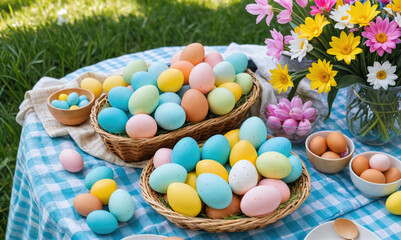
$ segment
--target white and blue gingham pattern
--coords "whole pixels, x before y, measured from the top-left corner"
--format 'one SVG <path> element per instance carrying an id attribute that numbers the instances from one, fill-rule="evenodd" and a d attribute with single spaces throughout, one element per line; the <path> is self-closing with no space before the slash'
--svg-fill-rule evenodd
<path id="1" fill-rule="evenodd" d="M 348 172 L 348 168 L 338 174 L 330 175 L 325 175 L 314 170 L 306 157 L 303 144 L 294 146 L 294 151 L 301 157 L 309 171 L 312 181 L 312 190 L 310 196 L 298 210 L 279 221 L 264 228 L 238 233 L 228 233 L 212 234 L 202 231 L 196 231 L 184 230 L 177 227 L 155 211 L 146 203 L 142 196 L 139 181 L 141 169 L 136 169 L 117 166 L 95 158 L 81 151 L 70 137 L 50 138 L 44 130 L 36 115 L 32 113 L 27 116 L 23 127 L 18 154 L 6 238 L 11 239 L 118 239 L 135 234 L 158 234 L 168 236 L 178 236 L 189 239 L 303 239 L 310 230 L 322 223 L 342 216 L 348 218 L 373 231 L 383 239 L 401 239 L 401 217 L 390 214 L 385 207 L 385 199 L 377 200 L 366 198 L 352 185 Z M 119 223 L 118 229 L 111 234 L 103 236 L 97 235 L 90 231 L 84 217 L 80 216 L 74 209 L 72 203 L 74 197 L 81 193 L 87 192 L 83 180 L 90 170 L 96 167 L 106 165 L 113 169 L 118 187 L 126 190 L 134 197 L 136 206 L 135 216 L 128 223 Z M 132 59 L 141 58 L 149 62 L 160 61 L 169 63 L 171 56 L 182 47 L 165 47 L 110 59 L 91 66 L 85 67 L 65 76 L 64 79 L 71 80 L 85 71 L 104 72 L 109 73 L 123 67 Z M 328 129 L 335 130 L 340 130 L 347 135 L 352 136 L 346 127 L 345 116 L 345 102 L 346 92 L 342 89 L 334 103 L 331 118 L 316 130 Z M 76 173 L 70 173 L 64 170 L 59 163 L 58 156 L 64 148 L 74 148 L 83 156 L 85 164 L 83 171 Z M 364 145 L 353 138 L 356 149 L 355 154 L 374 150 L 383 151 L 399 158 L 401 154 L 401 140 L 399 139 L 383 147 L 375 147 Z M 212 47 L 221 52 L 225 51 L 226 47 Z"/>

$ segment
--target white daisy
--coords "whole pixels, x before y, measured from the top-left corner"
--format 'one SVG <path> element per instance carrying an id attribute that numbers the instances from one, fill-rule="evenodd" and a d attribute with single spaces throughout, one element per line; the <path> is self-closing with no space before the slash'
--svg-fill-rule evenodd
<path id="1" fill-rule="evenodd" d="M 342 6 L 338 6 L 338 9 L 334 9 L 331 13 L 330 18 L 337 22 L 335 25 L 335 28 L 343 30 L 345 27 L 349 28 L 353 28 L 354 25 L 350 23 L 351 17 L 349 13 L 346 12 L 351 9 L 349 5 L 344 5 Z"/>
<path id="2" fill-rule="evenodd" d="M 400 28 L 401 26 L 401 15 L 398 13 L 396 13 L 396 15 L 394 19 L 398 25 Z"/>
<path id="3" fill-rule="evenodd" d="M 67 10 L 66 9 L 62 9 L 58 11 L 57 14 L 58 18 L 57 21 L 57 25 L 61 26 L 62 25 L 68 22 L 68 18 L 63 17 L 67 14 Z"/>
<path id="4" fill-rule="evenodd" d="M 293 31 L 291 31 L 291 34 L 293 39 L 289 41 L 289 47 L 291 55 L 291 59 L 299 58 L 298 59 L 298 61 L 301 62 L 304 57 L 305 57 L 306 53 L 312 50 L 313 48 L 314 47 L 310 44 L 309 43 L 306 37 L 301 39 L 300 39 L 298 34 Z"/>
<path id="5" fill-rule="evenodd" d="M 391 65 L 388 60 L 382 64 L 378 62 L 374 62 L 374 63 L 373 67 L 368 67 L 368 72 L 369 72 L 367 76 L 368 77 L 367 81 L 372 85 L 374 89 L 378 89 L 381 87 L 386 90 L 388 89 L 388 86 L 393 86 L 396 84 L 394 80 L 398 78 L 396 74 L 395 75 L 396 70 L 396 66 L 391 66 Z"/>

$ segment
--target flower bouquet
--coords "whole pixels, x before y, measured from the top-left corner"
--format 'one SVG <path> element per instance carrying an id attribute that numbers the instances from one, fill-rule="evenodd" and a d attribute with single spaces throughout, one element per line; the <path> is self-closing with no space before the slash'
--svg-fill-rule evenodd
<path id="1" fill-rule="evenodd" d="M 270 71 L 271 75 L 270 82 L 278 92 L 287 91 L 291 88 L 289 95 L 290 100 L 294 95 L 299 82 L 305 77 L 311 81 L 311 89 L 317 89 L 318 93 L 326 92 L 329 110 L 326 120 L 330 114 L 332 105 L 339 89 L 348 87 L 347 110 L 347 121 L 351 131 L 357 138 L 366 143 L 379 145 L 389 142 L 400 134 L 401 118 L 401 82 L 399 78 L 401 74 L 401 40 L 401 0 L 374 2 L 368 0 L 364 2 L 345 0 L 316 0 L 312 2 L 305 0 L 274 0 L 274 7 L 265 0 L 255 0 L 256 4 L 248 4 L 245 10 L 254 15 L 258 15 L 256 22 L 258 23 L 266 16 L 266 25 L 270 25 L 275 13 L 277 13 L 277 23 L 292 27 L 286 31 L 270 30 L 271 38 L 266 38 L 267 53 L 279 62 L 281 55 L 284 50 L 288 51 L 292 58 L 301 61 L 305 58 L 314 61 L 310 68 L 292 73 L 288 73 L 288 67 L 278 64 L 277 68 Z"/>

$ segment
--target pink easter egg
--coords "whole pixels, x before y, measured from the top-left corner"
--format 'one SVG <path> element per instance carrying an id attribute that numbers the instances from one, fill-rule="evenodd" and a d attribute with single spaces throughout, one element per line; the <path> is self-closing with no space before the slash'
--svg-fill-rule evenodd
<path id="1" fill-rule="evenodd" d="M 260 181 L 258 185 L 260 186 L 262 185 L 267 186 L 271 186 L 277 188 L 281 195 L 281 200 L 280 204 L 281 204 L 289 200 L 291 194 L 288 186 L 284 181 L 277 179 L 264 179 Z"/>
<path id="2" fill-rule="evenodd" d="M 76 151 L 73 149 L 63 149 L 59 156 L 59 160 L 64 169 L 70 172 L 78 172 L 82 170 L 84 165 L 82 156 Z"/>
<path id="3" fill-rule="evenodd" d="M 215 82 L 215 77 L 213 69 L 209 64 L 205 63 L 200 63 L 193 68 L 189 76 L 189 84 L 192 89 L 195 89 L 205 94 L 212 90 L 214 86 Z"/>
<path id="4" fill-rule="evenodd" d="M 280 204 L 281 200 L 281 195 L 277 188 L 269 186 L 265 186 L 257 186 L 249 190 L 243 197 L 240 204 L 241 211 L 246 215 L 250 217 L 261 216 L 268 214 L 272 212 L 277 209 Z"/>
<path id="5" fill-rule="evenodd" d="M 161 148 L 157 150 L 153 158 L 153 163 L 155 168 L 157 168 L 162 165 L 167 163 L 171 163 L 171 159 L 172 149 L 166 148 Z"/>
<path id="6" fill-rule="evenodd" d="M 219 52 L 215 51 L 212 51 L 205 55 L 204 59 L 203 61 L 211 66 L 212 68 L 219 63 L 223 61 L 223 57 L 222 56 Z"/>
<path id="7" fill-rule="evenodd" d="M 180 61 L 180 59 L 181 51 L 176 52 L 174 55 L 173 55 L 171 59 L 170 66 L 175 63 L 179 61 Z"/>
<path id="8" fill-rule="evenodd" d="M 370 158 L 369 163 L 370 168 L 372 168 L 380 171 L 383 172 L 387 170 L 391 167 L 391 161 L 389 157 L 387 155 L 383 154 L 375 154 Z"/>
<path id="9" fill-rule="evenodd" d="M 157 131 L 157 124 L 155 120 L 150 116 L 146 114 L 138 114 L 131 117 L 126 124 L 126 131 L 128 135 L 132 138 L 149 138 L 154 137 Z"/>

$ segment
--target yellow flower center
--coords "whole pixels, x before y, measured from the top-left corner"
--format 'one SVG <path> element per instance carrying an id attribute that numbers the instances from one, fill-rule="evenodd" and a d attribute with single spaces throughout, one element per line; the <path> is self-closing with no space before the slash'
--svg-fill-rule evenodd
<path id="1" fill-rule="evenodd" d="M 397 4 L 389 4 L 389 6 L 388 6 L 392 11 L 396 13 L 399 12 L 397 13 L 401 12 L 401 5 Z"/>
<path id="2" fill-rule="evenodd" d="M 386 34 L 382 33 L 378 33 L 375 38 L 376 38 L 376 41 L 380 43 L 385 43 L 387 40 L 387 38 Z"/>
<path id="3" fill-rule="evenodd" d="M 281 74 L 280 78 L 280 82 L 284 85 L 286 85 L 288 81 L 287 75 L 283 74 Z"/>
<path id="4" fill-rule="evenodd" d="M 388 74 L 384 71 L 378 71 L 376 75 L 377 78 L 381 80 L 386 79 L 387 75 Z"/>
<path id="5" fill-rule="evenodd" d="M 341 20 L 346 20 L 350 17 L 347 15 L 342 17 L 341 16 Z"/>
<path id="6" fill-rule="evenodd" d="M 330 77 L 326 72 L 322 72 L 320 77 L 321 81 L 322 82 L 327 83 L 329 81 Z"/>
<path id="7" fill-rule="evenodd" d="M 341 50 L 340 50 L 343 55 L 349 55 L 352 51 L 352 46 L 350 45 L 345 45 L 341 47 Z"/>
<path id="8" fill-rule="evenodd" d="M 301 42 L 300 49 L 303 49 L 304 47 L 304 42 Z"/>

